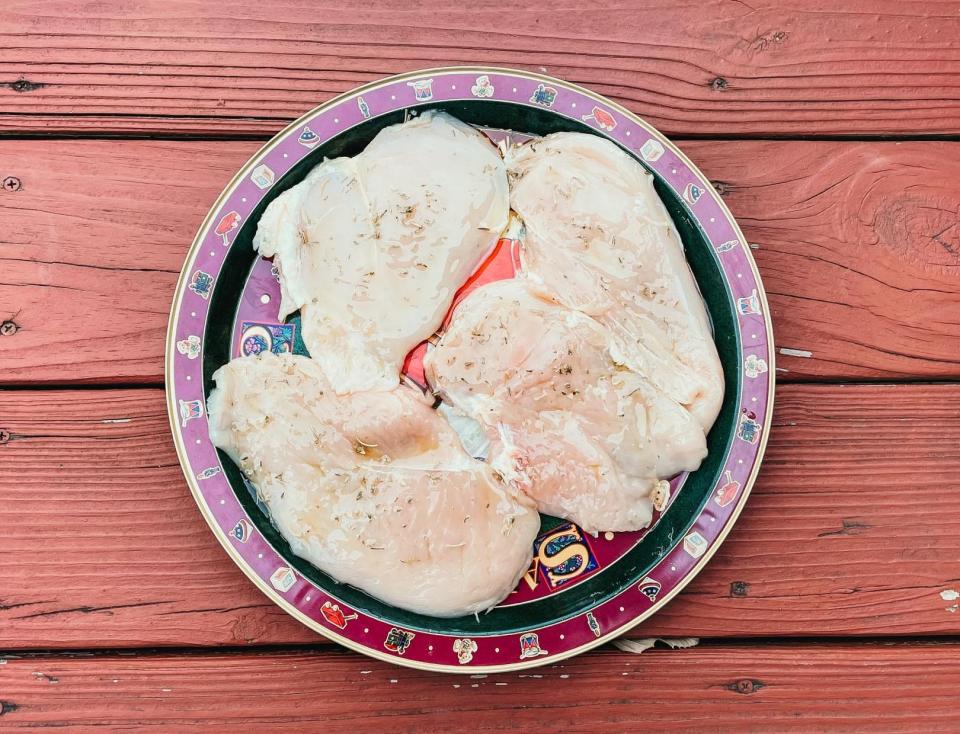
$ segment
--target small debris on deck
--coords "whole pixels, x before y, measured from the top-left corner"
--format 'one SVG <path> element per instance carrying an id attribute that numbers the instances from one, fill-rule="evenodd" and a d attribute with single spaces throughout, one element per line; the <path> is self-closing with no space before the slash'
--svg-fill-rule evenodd
<path id="1" fill-rule="evenodd" d="M 811 358 L 813 355 L 812 351 L 788 348 L 779 348 L 779 353 L 785 356 L 790 356 L 802 358 Z"/>
<path id="2" fill-rule="evenodd" d="M 636 640 L 618 639 L 613 641 L 612 645 L 621 651 L 639 654 L 653 647 L 657 642 L 661 642 L 671 648 L 676 649 L 690 648 L 699 644 L 699 638 L 691 637 L 686 638 L 647 638 Z"/>

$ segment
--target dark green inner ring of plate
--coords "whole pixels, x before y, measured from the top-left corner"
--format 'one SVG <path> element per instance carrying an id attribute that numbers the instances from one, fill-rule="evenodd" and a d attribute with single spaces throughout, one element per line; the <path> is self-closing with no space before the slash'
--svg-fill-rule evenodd
<path id="1" fill-rule="evenodd" d="M 741 386 L 738 328 L 732 299 L 713 249 L 680 197 L 655 174 L 657 189 L 676 225 L 714 325 L 718 352 L 724 369 L 727 390 L 720 414 L 708 438 L 709 455 L 700 468 L 689 477 L 681 492 L 657 524 L 627 555 L 584 581 L 558 593 L 517 606 L 493 609 L 486 614 L 449 619 L 429 617 L 392 607 L 352 587 L 340 583 L 294 554 L 246 487 L 240 471 L 223 452 L 218 452 L 229 482 L 253 522 L 266 539 L 302 576 L 357 610 L 396 626 L 451 635 L 502 634 L 538 628 L 588 611 L 641 579 L 686 533 L 703 508 L 722 471 L 723 462 L 734 433 Z M 273 198 L 302 180 L 322 159 L 358 154 L 381 128 L 403 121 L 402 110 L 368 120 L 316 148 L 278 181 L 243 224 L 227 254 L 212 297 L 204 340 L 204 389 L 207 397 L 214 386 L 211 378 L 214 371 L 230 359 L 234 321 L 240 295 L 257 256 L 251 244 L 261 213 Z M 492 128 L 508 129 L 542 135 L 565 130 L 598 134 L 592 127 L 545 109 L 511 103 L 482 100 L 422 105 L 416 109 L 440 108 L 469 123 Z M 543 517 L 544 527 L 551 527 L 557 520 Z"/>

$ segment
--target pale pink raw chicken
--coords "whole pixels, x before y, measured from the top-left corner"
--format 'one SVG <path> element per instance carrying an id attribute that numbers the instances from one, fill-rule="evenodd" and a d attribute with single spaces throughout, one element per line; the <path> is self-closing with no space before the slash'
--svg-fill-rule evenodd
<path id="1" fill-rule="evenodd" d="M 703 429 L 691 413 L 641 375 L 623 366 L 617 355 L 617 346 L 609 330 L 585 314 L 539 299 L 524 280 L 499 281 L 479 288 L 458 305 L 448 329 L 423 361 L 428 381 L 445 399 L 483 425 L 492 439 L 491 465 L 535 500 L 540 511 L 572 520 L 588 531 L 621 531 L 643 529 L 651 520 L 651 495 L 662 479 L 698 466 L 707 453 Z"/>
<path id="2" fill-rule="evenodd" d="M 481 132 L 441 112 L 428 112 L 409 121 L 383 129 L 358 156 L 328 160 L 315 167 L 302 182 L 281 194 L 268 206 L 258 224 L 254 244 L 264 257 L 274 257 L 281 283 L 280 320 L 300 308 L 304 343 L 339 393 L 397 386 L 401 364 L 409 351 L 438 328 L 458 288 L 494 246 L 507 222 L 508 200 L 505 165 L 494 145 Z"/>
<path id="3" fill-rule="evenodd" d="M 358 392 L 347 396 L 337 395 L 317 363 L 303 356 L 264 354 L 232 360 L 213 374 L 217 384 L 209 399 L 210 438 L 242 469 L 270 510 L 271 518 L 294 552 L 338 580 L 358 588 L 394 606 L 438 617 L 458 616 L 490 609 L 511 592 L 530 562 L 539 519 L 529 500 L 510 486 L 493 469 L 465 454 L 455 432 L 418 392 L 401 385 L 391 390 Z"/>
<path id="4" fill-rule="evenodd" d="M 722 405 L 724 380 L 705 307 L 685 257 L 677 231 L 655 190 L 652 175 L 616 145 L 594 134 L 556 133 L 509 150 L 507 160 L 511 205 L 525 225 L 522 250 L 523 275 L 541 295 L 591 316 L 611 330 L 616 338 L 621 360 L 691 411 L 708 432 Z"/>

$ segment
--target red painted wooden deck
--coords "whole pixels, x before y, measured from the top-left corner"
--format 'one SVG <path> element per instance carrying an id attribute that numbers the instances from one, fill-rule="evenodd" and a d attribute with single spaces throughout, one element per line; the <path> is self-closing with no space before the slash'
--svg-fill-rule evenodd
<path id="1" fill-rule="evenodd" d="M 960 673 L 960 30 L 960 2 L 621 2 L 467 4 L 426 0 L 349 3 L 154 0 L 140 3 L 7 0 L 0 7 L 0 596 L 0 730 L 49 726 L 94 730 L 275 730 L 291 725 L 327 731 L 590 730 L 947 732 L 956 729 Z M 540 70 L 589 86 L 623 103 L 673 137 L 715 182 L 751 242 L 770 296 L 778 353 L 777 407 L 765 466 L 742 519 L 706 570 L 673 603 L 630 636 L 700 637 L 698 647 L 631 653 L 608 647 L 538 671 L 465 678 L 418 672 L 374 662 L 326 643 L 272 606 L 228 560 L 199 515 L 178 467 L 164 409 L 162 359 L 167 312 L 182 259 L 206 210 L 239 165 L 286 122 L 336 93 L 387 74 L 429 66 L 477 62 Z"/>

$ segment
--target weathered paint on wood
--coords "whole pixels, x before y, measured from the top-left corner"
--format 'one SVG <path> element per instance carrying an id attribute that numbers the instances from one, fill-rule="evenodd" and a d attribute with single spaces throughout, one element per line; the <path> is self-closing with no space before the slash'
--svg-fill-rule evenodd
<path id="1" fill-rule="evenodd" d="M 708 637 L 955 634 L 960 632 L 960 615 L 949 591 L 960 591 L 960 442 L 960 385 L 791 385 L 781 387 L 764 470 L 739 523 L 704 572 L 678 598 L 631 636 L 695 636 Z M 4 509 L 4 530 L 0 536 L 0 650 L 22 649 L 229 645 L 310 642 L 318 638 L 267 601 L 229 560 L 206 527 L 183 480 L 170 439 L 162 394 L 158 389 L 0 392 L 0 504 Z"/>
<path id="2" fill-rule="evenodd" d="M 885 143 L 756 141 L 746 142 L 687 141 L 683 147 L 719 186 L 753 246 L 771 300 L 781 380 L 960 378 L 960 234 L 955 213 L 960 209 L 960 144 L 943 142 Z M 0 383 L 161 383 L 168 308 L 178 272 L 192 237 L 223 185 L 259 144 L 248 142 L 0 141 L 0 177 L 17 176 L 20 190 L 0 190 L 0 320 L 12 318 L 21 329 L 0 339 Z"/>
<path id="3" fill-rule="evenodd" d="M 570 732 L 665 730 L 691 732 L 926 732 L 954 730 L 956 721 L 956 692 L 960 686 L 957 643 L 908 644 L 712 645 L 679 650 L 653 649 L 638 655 L 608 649 L 526 672 L 463 676 L 415 671 L 333 650 L 221 654 L 214 653 L 78 657 L 56 655 L 7 660 L 0 670 L 0 725 L 6 730 L 44 726 L 77 727 L 81 730 L 190 731 L 288 731 L 290 727 L 328 732 L 387 731 L 395 732 L 528 731 L 543 729 Z"/>
<path id="4" fill-rule="evenodd" d="M 583 84 L 624 104 L 669 134 L 802 135 L 960 133 L 960 48 L 960 13 L 956 2 L 905 3 L 893 0 L 800 4 L 779 0 L 763 4 L 721 0 L 675 4 L 581 2 L 555 9 L 540 1 L 467 5 L 442 1 L 315 4 L 289 0 L 255 4 L 244 1 L 156 0 L 118 7 L 66 1 L 5 0 L 0 28 L 0 131 L 18 131 L 216 135 L 239 133 L 269 135 L 316 104 L 358 85 L 393 73 L 450 64 L 479 63 L 542 71 Z"/>

